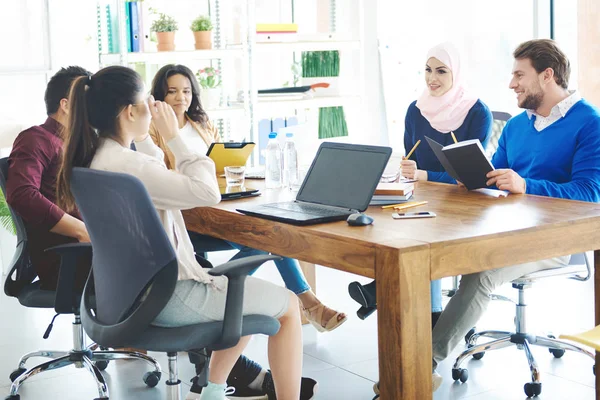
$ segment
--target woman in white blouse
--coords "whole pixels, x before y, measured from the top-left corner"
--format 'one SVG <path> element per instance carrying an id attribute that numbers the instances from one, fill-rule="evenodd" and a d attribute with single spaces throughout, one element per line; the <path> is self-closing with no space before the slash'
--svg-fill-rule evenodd
<path id="1" fill-rule="evenodd" d="M 130 174 L 140 179 L 147 189 L 176 253 L 179 266 L 178 282 L 173 296 L 153 323 L 162 326 L 182 326 L 223 319 L 225 306 L 227 281 L 225 277 L 212 277 L 196 262 L 192 245 L 186 231 L 180 209 L 214 205 L 220 201 L 220 193 L 216 179 L 214 163 L 208 157 L 190 151 L 179 135 L 177 120 L 171 107 L 146 96 L 143 83 L 139 75 L 129 68 L 115 66 L 105 68 L 90 77 L 79 77 L 73 84 L 69 100 L 70 108 L 63 163 L 58 179 L 58 200 L 63 209 L 72 209 L 75 205 L 70 189 L 72 167 L 84 167 Z M 278 400 L 299 400 L 302 357 L 302 343 L 298 299 L 288 290 L 256 278 L 248 277 L 245 287 L 243 315 L 262 314 L 278 318 L 281 323 L 281 330 L 269 339 L 269 357 Z M 226 378 L 250 338 L 244 336 L 236 347 L 213 352 L 210 365 L 209 384 L 202 392 L 200 400 L 225 400 Z M 163 159 L 163 153 L 154 143 L 148 133 L 151 118 L 176 160 L 176 171 L 166 169 Z M 137 152 L 129 148 L 132 140 L 136 143 Z"/>

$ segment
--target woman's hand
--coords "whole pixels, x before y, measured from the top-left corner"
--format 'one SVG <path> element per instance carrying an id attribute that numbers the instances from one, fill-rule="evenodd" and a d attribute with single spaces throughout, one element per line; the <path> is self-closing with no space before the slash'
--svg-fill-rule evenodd
<path id="1" fill-rule="evenodd" d="M 416 180 L 427 181 L 428 179 L 427 171 L 417 169 L 417 165 L 415 161 L 411 160 L 401 160 L 401 175 L 408 179 L 412 179 Z"/>
<path id="2" fill-rule="evenodd" d="M 417 165 L 415 161 L 411 160 L 404 160 L 404 158 L 401 162 L 401 175 L 409 179 L 416 179 Z"/>
<path id="3" fill-rule="evenodd" d="M 167 142 L 177 136 L 179 132 L 178 122 L 174 112 L 171 106 L 164 102 L 154 100 L 153 96 L 149 96 L 148 103 L 153 122 L 159 133 Z"/>

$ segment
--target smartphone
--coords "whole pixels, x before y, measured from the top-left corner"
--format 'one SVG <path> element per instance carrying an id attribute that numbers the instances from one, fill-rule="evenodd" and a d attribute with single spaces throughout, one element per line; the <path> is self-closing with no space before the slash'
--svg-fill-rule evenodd
<path id="1" fill-rule="evenodd" d="M 436 215 L 434 212 L 426 211 L 420 211 L 422 212 L 417 212 L 397 213 L 393 213 L 392 216 L 395 219 L 403 219 L 422 218 L 429 218 L 436 217 Z"/>

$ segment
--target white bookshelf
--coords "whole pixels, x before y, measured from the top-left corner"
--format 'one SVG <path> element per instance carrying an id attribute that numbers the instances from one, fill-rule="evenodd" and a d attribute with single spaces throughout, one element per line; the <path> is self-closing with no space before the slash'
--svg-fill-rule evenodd
<path id="1" fill-rule="evenodd" d="M 121 54 L 100 54 L 100 62 L 101 66 L 120 64 L 142 63 L 155 64 L 182 63 L 191 61 L 221 59 L 232 59 L 236 57 L 242 57 L 244 53 L 240 45 L 240 48 L 221 49 L 199 50 L 164 52 L 148 52 L 144 53 L 138 52 L 132 52 Z"/>

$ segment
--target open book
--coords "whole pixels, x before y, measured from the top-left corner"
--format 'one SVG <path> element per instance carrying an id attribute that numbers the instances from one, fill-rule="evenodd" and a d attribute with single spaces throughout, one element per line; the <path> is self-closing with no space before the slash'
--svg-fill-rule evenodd
<path id="1" fill-rule="evenodd" d="M 495 169 L 486 156 L 480 141 L 477 139 L 468 140 L 452 144 L 444 147 L 427 136 L 426 139 L 438 159 L 448 174 L 454 179 L 463 183 L 468 190 L 483 188 L 487 188 L 486 183 L 488 179 L 485 175 Z"/>

